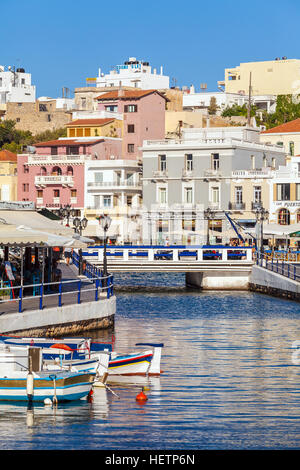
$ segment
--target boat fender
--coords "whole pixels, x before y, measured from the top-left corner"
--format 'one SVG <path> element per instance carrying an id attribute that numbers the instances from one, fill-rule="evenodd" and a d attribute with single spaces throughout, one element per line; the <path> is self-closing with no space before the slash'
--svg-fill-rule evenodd
<path id="1" fill-rule="evenodd" d="M 67 345 L 58 343 L 56 343 L 52 345 L 51 344 L 50 348 L 57 349 L 62 349 L 68 351 L 73 352 L 73 349 Z"/>
<path id="2" fill-rule="evenodd" d="M 27 396 L 29 401 L 32 401 L 34 392 L 34 378 L 32 372 L 29 372 L 27 376 L 26 385 L 26 390 Z"/>
<path id="3" fill-rule="evenodd" d="M 52 402 L 50 398 L 46 398 L 44 401 L 44 405 L 52 405 Z"/>

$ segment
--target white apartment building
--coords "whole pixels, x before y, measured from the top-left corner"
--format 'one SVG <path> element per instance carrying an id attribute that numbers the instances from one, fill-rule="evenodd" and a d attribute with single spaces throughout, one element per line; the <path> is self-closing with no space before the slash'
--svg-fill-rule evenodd
<path id="1" fill-rule="evenodd" d="M 249 99 L 246 94 L 238 93 L 230 93 L 222 91 L 217 92 L 183 93 L 183 109 L 196 111 L 199 110 L 207 110 L 210 105 L 212 96 L 216 99 L 216 103 L 219 108 L 217 114 L 221 114 L 226 107 L 231 107 L 234 105 L 243 106 L 244 104 L 248 105 Z M 269 113 L 275 112 L 276 108 L 276 95 L 259 95 L 251 97 L 251 104 L 257 107 L 259 111 L 266 111 Z"/>
<path id="2" fill-rule="evenodd" d="M 9 102 L 35 102 L 36 96 L 36 87 L 31 84 L 31 73 L 26 73 L 24 68 L 17 68 L 9 66 L 7 67 L 0 64 L 0 105 L 4 105 Z"/>
<path id="3" fill-rule="evenodd" d="M 108 232 L 108 238 L 122 244 L 130 241 L 137 243 L 140 241 L 140 216 L 142 192 L 142 185 L 140 180 L 141 170 L 141 166 L 136 160 L 109 159 L 111 160 L 95 160 L 87 161 L 85 165 L 85 215 L 90 221 L 84 235 L 100 238 L 104 235 L 100 227 L 97 219 L 98 215 L 107 214 L 112 218 L 112 223 Z"/>
<path id="4" fill-rule="evenodd" d="M 98 77 L 87 79 L 87 83 L 95 85 L 97 88 L 102 87 L 136 87 L 144 90 L 153 89 L 169 89 L 169 77 L 164 75 L 163 74 L 163 68 L 161 65 L 159 73 L 156 68 L 152 68 L 148 62 L 138 60 L 134 57 L 131 57 L 121 65 L 117 65 L 107 74 L 103 73 L 99 67 Z"/>
<path id="5" fill-rule="evenodd" d="M 183 128 L 182 140 L 143 141 L 143 236 L 144 242 L 164 243 L 168 239 L 170 243 L 182 244 L 180 243 L 201 244 L 206 242 L 208 234 L 212 243 L 228 242 L 230 237 L 230 226 L 224 212 L 236 213 L 245 208 L 240 203 L 232 200 L 232 180 L 236 178 L 235 171 L 240 170 L 262 169 L 269 167 L 276 169 L 285 162 L 285 153 L 281 146 L 263 144 L 259 142 L 259 128 L 241 127 L 207 128 Z M 207 208 L 212 212 L 209 218 L 204 215 Z"/>

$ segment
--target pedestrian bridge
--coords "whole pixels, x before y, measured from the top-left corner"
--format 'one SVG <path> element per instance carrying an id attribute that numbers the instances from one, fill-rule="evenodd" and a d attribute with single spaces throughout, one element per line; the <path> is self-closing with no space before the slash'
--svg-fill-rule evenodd
<path id="1" fill-rule="evenodd" d="M 123 246 L 108 246 L 106 252 L 107 257 L 108 271 L 112 273 L 121 272 L 166 272 L 186 272 L 186 285 L 208 289 L 248 289 L 248 285 L 253 263 L 251 247 L 236 247 L 216 245 L 198 246 L 183 245 L 165 246 L 159 245 L 153 246 L 135 245 L 135 246 L 127 245 Z M 99 266 L 103 265 L 104 251 L 104 246 L 92 246 L 82 253 L 84 258 L 94 265 Z"/>

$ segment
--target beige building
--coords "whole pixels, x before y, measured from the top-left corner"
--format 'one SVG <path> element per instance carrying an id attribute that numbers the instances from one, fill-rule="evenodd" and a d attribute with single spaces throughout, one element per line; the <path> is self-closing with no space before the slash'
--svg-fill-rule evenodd
<path id="1" fill-rule="evenodd" d="M 0 153 L 0 201 L 17 201 L 17 155 L 7 150 L 1 150 Z"/>
<path id="2" fill-rule="evenodd" d="M 202 112 L 186 111 L 165 111 L 165 126 L 166 138 L 181 138 L 182 128 L 189 128 L 193 127 L 196 128 L 200 128 L 205 127 L 206 120 Z"/>
<path id="3" fill-rule="evenodd" d="M 56 100 L 47 100 L 43 101 L 37 100 L 33 103 L 6 103 L 6 112 L 4 118 L 6 120 L 14 120 L 16 123 L 16 129 L 24 131 L 28 130 L 34 135 L 45 131 L 58 129 L 65 127 L 72 117 L 72 112 L 61 108 L 56 108 Z"/>
<path id="4" fill-rule="evenodd" d="M 260 139 L 262 143 L 279 145 L 283 147 L 287 155 L 300 155 L 300 118 L 294 120 L 272 128 L 261 133 Z"/>
<path id="5" fill-rule="evenodd" d="M 229 93 L 241 93 L 248 94 L 249 90 L 250 71 L 251 73 L 252 95 L 269 95 L 292 94 L 300 94 L 300 60 L 296 59 L 288 59 L 284 58 L 276 58 L 275 60 L 243 63 L 236 67 L 225 69 L 225 79 L 218 82 L 218 85 L 225 87 L 225 91 Z"/>

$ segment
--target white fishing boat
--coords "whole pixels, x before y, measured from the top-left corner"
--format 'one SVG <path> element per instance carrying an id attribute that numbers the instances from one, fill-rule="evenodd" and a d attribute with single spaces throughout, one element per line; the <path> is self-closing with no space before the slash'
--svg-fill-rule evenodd
<path id="1" fill-rule="evenodd" d="M 87 372 L 79 372 L 74 369 L 68 371 L 57 368 L 50 371 L 42 370 L 42 348 L 30 347 L 10 346 L 1 344 L 0 347 L 0 400 L 17 401 L 43 402 L 47 399 L 55 403 L 63 401 L 67 401 L 78 400 L 88 396 L 92 388 L 95 376 L 95 373 Z"/>
<path id="2" fill-rule="evenodd" d="M 71 361 L 77 359 L 80 361 L 85 360 L 94 360 L 100 352 L 106 351 L 110 353 L 108 368 L 108 375 L 143 375 L 156 376 L 161 374 L 160 366 L 162 349 L 164 345 L 161 343 L 137 343 L 136 346 L 146 346 L 153 349 L 127 354 L 121 354 L 112 350 L 112 344 L 93 341 L 89 338 L 64 338 L 60 339 L 38 338 L 25 338 L 0 335 L 0 340 L 6 344 L 40 346 L 43 350 L 43 356 L 45 360 L 53 360 L 61 354 L 57 349 L 64 349 L 64 361 Z"/>

